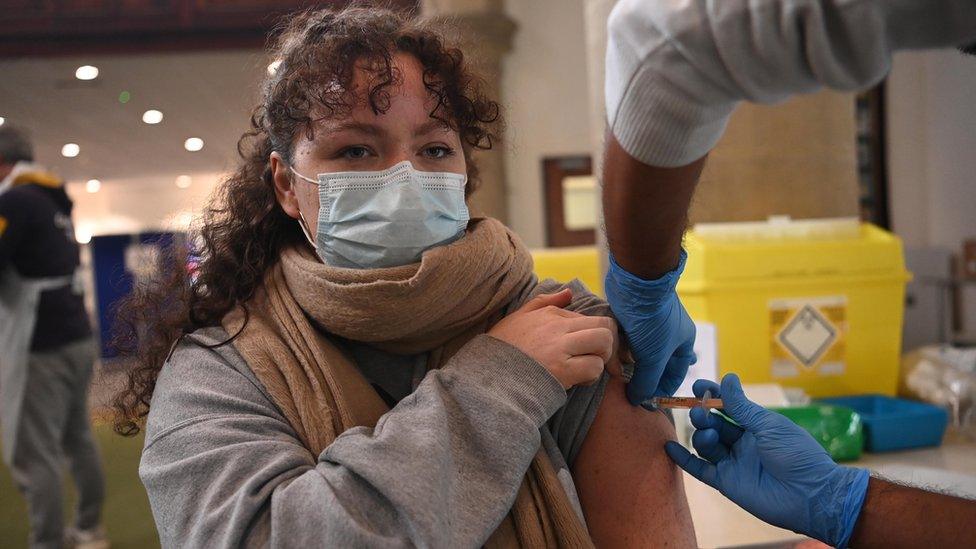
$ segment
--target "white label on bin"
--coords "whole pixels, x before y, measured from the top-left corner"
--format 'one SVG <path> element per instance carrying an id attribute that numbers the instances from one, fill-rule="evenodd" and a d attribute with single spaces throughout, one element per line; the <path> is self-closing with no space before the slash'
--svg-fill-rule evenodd
<path id="1" fill-rule="evenodd" d="M 822 377 L 844 374 L 844 336 L 846 332 L 846 311 L 847 299 L 843 296 L 782 299 L 770 300 L 771 368 L 773 378 L 796 377 L 808 372 Z"/>

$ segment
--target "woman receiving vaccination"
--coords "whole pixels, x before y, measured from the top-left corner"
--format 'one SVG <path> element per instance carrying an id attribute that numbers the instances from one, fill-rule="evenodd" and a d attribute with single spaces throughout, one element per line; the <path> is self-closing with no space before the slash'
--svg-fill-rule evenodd
<path id="1" fill-rule="evenodd" d="M 121 311 L 129 329 L 121 338 L 133 360 L 127 389 L 117 397 L 118 431 L 131 434 L 144 427 L 146 438 L 140 471 L 164 547 L 272 546 L 277 547 L 585 547 L 594 545 L 695 545 L 694 532 L 678 474 L 661 449 L 674 432 L 666 416 L 628 405 L 615 324 L 606 305 L 577 282 L 564 285 L 535 279 L 530 255 L 518 237 L 495 219 L 471 217 L 466 202 L 478 182 L 473 152 L 491 147 L 499 121 L 499 105 L 487 96 L 459 50 L 430 25 L 383 9 L 303 12 L 287 21 L 273 54 L 282 63 L 268 80 L 240 148 L 243 160 L 206 210 L 199 240 L 200 268 L 189 281 L 185 269 L 173 269 L 132 295 Z"/>

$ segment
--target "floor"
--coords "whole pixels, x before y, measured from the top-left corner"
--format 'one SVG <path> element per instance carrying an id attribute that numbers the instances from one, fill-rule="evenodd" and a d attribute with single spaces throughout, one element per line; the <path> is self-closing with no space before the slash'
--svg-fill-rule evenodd
<path id="1" fill-rule="evenodd" d="M 137 476 L 137 470 L 142 444 L 142 437 L 126 438 L 114 434 L 108 425 L 96 425 L 96 435 L 102 455 L 105 469 L 107 494 L 103 520 L 113 547 L 117 549 L 133 548 L 138 549 L 160 547 L 145 492 Z M 26 509 L 23 499 L 15 488 L 7 468 L 0 464 L 0 547 L 7 549 L 26 548 L 28 531 Z M 65 508 L 68 517 L 74 498 L 73 489 L 69 485 L 66 489 Z"/>
<path id="2" fill-rule="evenodd" d="M 107 495 L 103 520 L 113 547 L 117 549 L 133 548 L 144 549 L 159 547 L 157 535 L 144 489 L 136 474 L 143 442 L 142 436 L 127 438 L 115 434 L 105 419 L 107 415 L 104 408 L 123 379 L 116 373 L 99 372 L 93 384 L 91 398 L 96 427 L 95 432 L 105 466 Z M 27 548 L 28 530 L 25 504 L 13 483 L 8 469 L 0 463 L 0 547 L 7 549 Z M 66 517 L 70 517 L 74 496 L 73 487 L 66 481 L 65 498 Z"/>

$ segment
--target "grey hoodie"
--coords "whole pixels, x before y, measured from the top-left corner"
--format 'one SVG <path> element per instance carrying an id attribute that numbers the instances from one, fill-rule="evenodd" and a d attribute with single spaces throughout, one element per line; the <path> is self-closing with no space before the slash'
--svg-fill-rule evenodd
<path id="1" fill-rule="evenodd" d="M 343 433 L 317 457 L 309 453 L 233 345 L 206 348 L 227 339 L 224 330 L 211 327 L 183 339 L 160 374 L 152 400 L 140 470 L 164 548 L 254 546 L 293 547 L 475 547 L 483 544 L 512 506 L 519 485 L 540 443 L 545 447 L 582 519 L 569 468 L 601 401 L 607 380 L 566 392 L 542 366 L 516 348 L 484 334 L 475 338 L 441 369 L 427 372 L 414 390 L 382 417 L 374 429 L 356 428 Z M 606 305 L 574 281 L 574 308 L 585 314 L 609 314 Z"/>

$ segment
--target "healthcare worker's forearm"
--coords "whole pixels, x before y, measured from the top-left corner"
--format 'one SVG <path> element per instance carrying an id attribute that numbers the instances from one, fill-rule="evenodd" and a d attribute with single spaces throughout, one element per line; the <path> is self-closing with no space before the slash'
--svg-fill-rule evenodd
<path id="1" fill-rule="evenodd" d="M 662 168 L 646 165 L 633 158 L 624 150 L 611 133 L 608 137 L 602 177 L 603 185 L 603 203 L 606 233 L 610 251 L 619 265 L 634 275 L 649 280 L 658 278 L 677 267 L 682 237 L 687 225 L 689 205 L 704 164 L 704 158 L 686 166 L 674 168 Z"/>
<path id="2" fill-rule="evenodd" d="M 697 1 L 620 0 L 609 17 L 605 97 L 611 131 L 629 155 L 646 164 L 663 167 L 685 166 L 700 159 L 717 143 L 736 104 L 743 100 L 768 103 L 824 88 L 855 90 L 875 84 L 887 74 L 893 50 L 958 46 L 976 41 L 976 11 L 972 0 L 703 0 Z"/>
<path id="3" fill-rule="evenodd" d="M 627 386 L 627 397 L 632 405 L 641 405 L 654 396 L 670 396 L 678 387 L 695 358 L 693 348 L 695 333 L 694 324 L 678 299 L 675 289 L 683 267 L 681 245 L 691 198 L 705 159 L 680 168 L 659 168 L 643 164 L 633 158 L 609 134 L 602 177 L 605 226 L 611 258 L 604 284 L 607 299 L 630 346 L 635 364 L 633 376 Z"/>
<path id="4" fill-rule="evenodd" d="M 976 501 L 930 492 L 915 488 L 903 486 L 872 477 L 869 482 L 866 498 L 849 544 L 854 547 L 976 547 Z"/>

